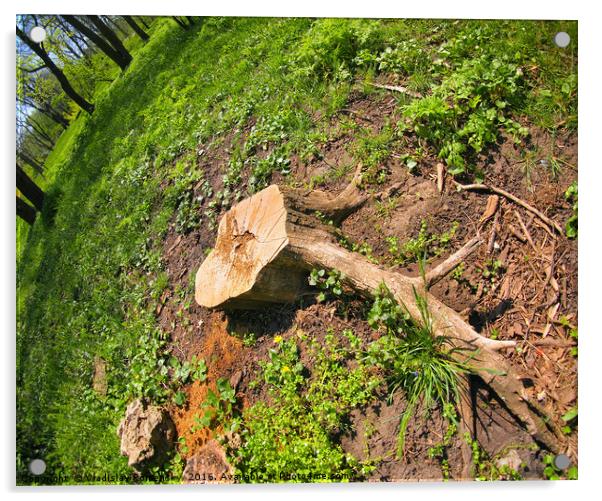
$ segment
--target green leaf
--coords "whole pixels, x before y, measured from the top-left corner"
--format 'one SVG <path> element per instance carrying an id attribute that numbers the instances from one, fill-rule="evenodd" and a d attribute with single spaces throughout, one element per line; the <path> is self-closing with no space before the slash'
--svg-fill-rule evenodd
<path id="1" fill-rule="evenodd" d="M 183 406 L 186 402 L 187 398 L 185 393 L 181 391 L 178 391 L 175 395 L 173 401 L 174 399 L 174 403 L 178 406 Z"/>
<path id="2" fill-rule="evenodd" d="M 562 420 L 566 422 L 568 422 L 574 419 L 578 416 L 578 409 L 577 407 L 573 407 L 562 416 Z"/>

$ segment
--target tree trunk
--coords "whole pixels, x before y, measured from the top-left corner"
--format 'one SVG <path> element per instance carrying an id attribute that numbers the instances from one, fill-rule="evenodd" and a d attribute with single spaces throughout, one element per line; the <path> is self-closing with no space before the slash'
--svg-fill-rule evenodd
<path id="1" fill-rule="evenodd" d="M 124 19 L 127 23 L 134 31 L 143 41 L 148 41 L 149 37 L 147 33 L 136 23 L 132 16 L 123 16 Z"/>
<path id="2" fill-rule="evenodd" d="M 16 183 L 19 190 L 34 206 L 39 211 L 41 211 L 43 207 L 44 197 L 44 193 L 18 164 L 16 164 Z"/>
<path id="3" fill-rule="evenodd" d="M 371 298 L 382 282 L 386 284 L 399 303 L 405 305 L 411 315 L 418 320 L 422 317 L 414 295 L 416 291 L 425 296 L 433 319 L 434 332 L 447 337 L 456 349 L 452 351 L 452 356 L 465 363 L 497 392 L 514 415 L 538 441 L 553 451 L 559 451 L 561 434 L 554 426 L 551 430 L 545 425 L 543 412 L 537 405 L 526 398 L 520 378 L 498 350 L 515 346 L 514 341 L 494 341 L 479 334 L 454 311 L 429 293 L 421 280 L 379 268 L 360 254 L 351 252 L 340 246 L 337 240 L 337 229 L 332 225 L 322 223 L 315 215 L 318 211 L 323 219 L 339 221 L 367 200 L 357 187 L 357 172 L 353 182 L 335 199 L 320 191 L 304 192 L 273 185 L 232 207 L 220 221 L 215 248 L 202 264 L 196 275 L 195 298 L 199 304 L 210 308 L 237 309 L 260 308 L 271 304 L 293 301 L 307 291 L 307 275 L 312 268 L 339 270 L 343 275 L 345 284 L 364 297 Z M 430 283 L 436 282 L 437 278 L 430 273 Z M 442 274 L 451 270 L 443 266 Z"/>
<path id="4" fill-rule="evenodd" d="M 150 27 L 148 23 L 145 20 L 143 16 L 138 16 L 138 20 L 139 20 L 146 30 L 150 29 Z"/>
<path id="5" fill-rule="evenodd" d="M 75 16 L 69 15 L 64 15 L 63 17 L 67 23 L 84 35 L 88 37 L 99 49 L 119 66 L 121 70 L 125 70 L 132 58 L 128 59 L 119 52 L 110 44 L 90 28 L 80 21 Z"/>
<path id="6" fill-rule="evenodd" d="M 24 201 L 18 196 L 16 198 L 16 212 L 18 216 L 30 225 L 33 225 L 36 217 L 36 210 L 31 206 Z"/>
<path id="7" fill-rule="evenodd" d="M 92 114 L 94 110 L 94 105 L 90 103 L 84 98 L 73 88 L 65 75 L 60 68 L 57 67 L 41 44 L 34 43 L 27 35 L 22 32 L 17 25 L 16 30 L 18 36 L 46 65 L 51 72 L 57 79 L 66 95 L 79 105 L 83 109 L 90 114 Z"/>
<path id="8" fill-rule="evenodd" d="M 43 166 L 34 159 L 29 155 L 20 149 L 17 152 L 17 157 L 35 169 L 39 174 L 43 175 Z"/>
<path id="9" fill-rule="evenodd" d="M 183 22 L 180 18 L 176 16 L 172 16 L 172 17 L 176 22 L 179 26 L 185 30 L 188 29 L 188 25 Z"/>
<path id="10" fill-rule="evenodd" d="M 54 146 L 55 142 L 54 138 L 49 135 L 44 129 L 42 125 L 34 119 L 32 115 L 27 116 L 27 122 L 38 135 L 49 145 L 51 150 Z"/>
<path id="11" fill-rule="evenodd" d="M 88 18 L 100 32 L 103 36 L 128 64 L 131 62 L 132 58 L 131 54 L 127 50 L 122 43 L 116 34 L 101 20 L 99 16 L 94 16 L 90 15 L 92 16 L 87 16 Z"/>

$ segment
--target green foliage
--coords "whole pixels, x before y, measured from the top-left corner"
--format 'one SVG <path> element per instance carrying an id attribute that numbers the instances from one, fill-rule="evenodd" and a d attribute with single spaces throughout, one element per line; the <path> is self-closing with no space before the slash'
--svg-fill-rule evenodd
<path id="1" fill-rule="evenodd" d="M 229 423 L 230 425 L 230 431 L 235 431 L 237 427 L 237 422 L 233 421 L 234 415 L 234 406 L 236 403 L 235 389 L 233 389 L 228 381 L 220 377 L 216 382 L 217 390 L 215 393 L 212 389 L 208 389 L 206 398 L 201 405 L 203 412 L 202 416 L 195 416 L 195 424 L 192 429 L 193 432 L 204 427 L 209 427 L 213 428 L 219 425 L 224 426 Z"/>
<path id="2" fill-rule="evenodd" d="M 265 158 L 259 158 L 255 157 L 249 181 L 249 192 L 254 193 L 266 187 L 269 183 L 273 173 L 277 171 L 285 175 L 290 173 L 290 160 L 287 156 L 285 149 L 280 148 L 268 154 Z"/>
<path id="3" fill-rule="evenodd" d="M 572 213 L 571 217 L 567 221 L 565 227 L 565 231 L 567 238 L 572 239 L 577 238 L 578 234 L 578 186 L 576 181 L 574 181 L 565 192 L 565 198 L 568 202 L 572 204 Z"/>
<path id="4" fill-rule="evenodd" d="M 481 274 L 483 278 L 493 285 L 498 281 L 505 268 L 503 264 L 500 260 L 496 259 L 488 259 L 480 269 Z"/>
<path id="5" fill-rule="evenodd" d="M 473 155 L 481 153 L 485 147 L 495 142 L 501 129 L 514 136 L 516 141 L 528 134 L 529 130 L 510 118 L 511 110 L 520 105 L 520 90 L 523 73 L 517 64 L 508 60 L 507 56 L 494 57 L 484 56 L 467 60 L 451 74 L 443 78 L 440 84 L 432 89 L 432 95 L 416 100 L 404 108 L 404 116 L 412 129 L 418 136 L 429 141 L 437 151 L 437 155 L 445 161 L 451 174 L 457 175 L 471 169 L 466 161 Z"/>
<path id="6" fill-rule="evenodd" d="M 310 285 L 316 287 L 321 291 L 317 296 L 317 301 L 321 302 L 325 301 L 329 298 L 334 298 L 341 297 L 343 294 L 342 280 L 344 279 L 344 274 L 334 269 L 327 272 L 323 269 L 312 269 L 308 280 Z"/>
<path id="7" fill-rule="evenodd" d="M 360 67 L 364 66 L 373 68 L 379 72 L 391 73 L 410 76 L 415 73 L 425 69 L 429 64 L 429 56 L 420 40 L 415 39 L 410 39 L 399 42 L 393 47 L 389 46 L 383 51 L 377 54 L 366 49 L 361 50 L 353 61 Z"/>
<path id="8" fill-rule="evenodd" d="M 544 457 L 544 464 L 546 465 L 544 468 L 544 475 L 545 479 L 550 480 L 560 480 L 564 479 L 573 480 L 578 480 L 578 471 L 577 466 L 574 465 L 569 467 L 567 471 L 565 472 L 557 467 L 555 463 L 555 456 L 551 454 L 546 454 Z"/>
<path id="9" fill-rule="evenodd" d="M 292 57 L 297 73 L 301 76 L 311 76 L 323 78 L 332 77 L 343 80 L 349 79 L 354 68 L 359 62 L 356 58 L 360 51 L 373 50 L 380 46 L 382 33 L 378 22 L 358 19 L 320 19 L 315 21 L 310 29 L 303 37 Z"/>
<path id="10" fill-rule="evenodd" d="M 565 424 L 562 428 L 563 433 L 567 434 L 571 434 L 575 429 L 577 425 L 578 411 L 578 407 L 573 407 L 567 411 L 561 418 Z"/>
<path id="11" fill-rule="evenodd" d="M 340 235 L 338 239 L 338 243 L 345 248 L 353 252 L 357 252 L 365 257 L 371 262 L 378 265 L 379 261 L 378 258 L 373 255 L 373 250 L 371 246 L 366 242 L 353 242 L 350 238 L 345 235 Z"/>
<path id="12" fill-rule="evenodd" d="M 388 250 L 395 264 L 402 266 L 424 259 L 429 259 L 441 255 L 449 246 L 459 226 L 459 222 L 454 222 L 449 230 L 438 235 L 429 232 L 427 222 L 423 220 L 417 237 L 408 240 L 400 245 L 398 237 L 390 236 L 385 239 L 389 246 Z"/>
<path id="13" fill-rule="evenodd" d="M 184 385 L 192 381 L 198 381 L 202 382 L 206 380 L 207 374 L 207 366 L 204 359 L 193 356 L 191 361 L 184 361 L 182 364 L 177 358 L 172 356 L 169 360 L 169 364 L 172 369 L 172 378 L 177 385 Z"/>
<path id="14" fill-rule="evenodd" d="M 426 415 L 436 405 L 455 405 L 459 398 L 458 387 L 458 377 L 469 371 L 467 364 L 458 362 L 453 356 L 457 350 L 451 347 L 449 339 L 434 332 L 426 298 L 421 296 L 415 290 L 414 297 L 421 316 L 420 320 L 412 318 L 405 306 L 399 306 L 385 284 L 381 285 L 375 296 L 375 302 L 368 316 L 371 327 L 384 330 L 385 334 L 369 346 L 365 356 L 367 361 L 382 368 L 385 372 L 389 388 L 389 399 L 398 390 L 403 390 L 407 403 L 406 409 L 401 417 L 398 445 L 398 457 L 403 455 L 406 429 L 420 402 Z"/>
<path id="15" fill-rule="evenodd" d="M 373 184 L 382 184 L 386 181 L 387 170 L 383 164 L 390 157 L 394 140 L 393 129 L 390 125 L 385 125 L 381 131 L 375 134 L 368 130 L 361 130 L 359 136 L 355 141 L 353 148 L 355 156 L 363 163 L 364 171 L 361 178 L 362 183 Z"/>
<path id="16" fill-rule="evenodd" d="M 358 406 L 364 405 L 373 399 L 380 380 L 359 358 L 361 341 L 350 331 L 345 331 L 339 339 L 333 331 L 328 331 L 322 344 L 314 340 L 307 349 L 315 361 L 310 375 L 301 362 L 298 346 L 293 339 L 285 340 L 279 337 L 275 339 L 276 347 L 270 350 L 268 361 L 262 362 L 262 378 L 271 396 L 270 402 L 260 402 L 244 410 L 240 423 L 241 447 L 229 451 L 231 461 L 243 480 L 280 482 L 327 481 L 346 481 L 361 478 L 374 470 L 370 463 L 362 463 L 342 450 L 333 440 L 333 436 L 343 429 L 351 411 Z M 355 361 L 356 367 L 350 367 L 351 361 Z"/>

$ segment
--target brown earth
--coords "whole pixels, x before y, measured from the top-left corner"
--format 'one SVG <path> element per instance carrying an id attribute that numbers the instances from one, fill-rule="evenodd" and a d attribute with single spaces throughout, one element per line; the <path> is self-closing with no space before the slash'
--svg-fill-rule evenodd
<path id="1" fill-rule="evenodd" d="M 386 164 L 388 179 L 378 190 L 404 182 L 395 202 L 385 211 L 373 200 L 342 223 L 342 230 L 352 241 L 368 243 L 383 266 L 391 266 L 385 236 L 397 236 L 401 242 L 417 235 L 422 219 L 427 221 L 430 232 L 446 232 L 455 220 L 460 224 L 447 252 L 431 264 L 444 259 L 480 230 L 489 241 L 494 225 L 496 229 L 491 254 L 485 244 L 465 262 L 465 270 L 460 280 L 447 277 L 431 290 L 438 298 L 461 313 L 481 333 L 519 341 L 519 348 L 505 352 L 517 368 L 523 368 L 526 393 L 543 405 L 554 421 L 560 423 L 560 416 L 577 403 L 577 360 L 570 352 L 569 328 L 558 321 L 563 317 L 573 326 L 577 325 L 577 242 L 555 235 L 530 213 L 506 199 L 500 199 L 497 221 L 479 222 L 487 202 L 487 194 L 456 190 L 448 176 L 443 193 L 436 191 L 435 157 L 423 161 L 418 175 L 410 175 L 397 158 L 404 151 L 395 151 Z M 327 325 L 339 332 L 348 327 L 366 341 L 376 336 L 364 320 L 367 305 L 355 299 L 345 308 L 339 303 L 316 304 L 311 297 L 292 305 L 282 305 L 261 311 L 227 314 L 207 311 L 192 301 L 194 276 L 208 249 L 215 243 L 215 231 L 205 226 L 187 235 L 177 235 L 173 225 L 162 245 L 170 285 L 156 314 L 162 328 L 171 334 L 171 352 L 183 361 L 197 354 L 208 362 L 208 380 L 204 383 L 194 383 L 185 388 L 189 400 L 185 407 L 170 409 L 180 437 L 186 438 L 186 457 L 193 457 L 213 435 L 208 430 L 190 431 L 206 393 L 219 377 L 238 379 L 237 396 L 243 407 L 265 398 L 261 391 L 249 388 L 249 383 L 259 375 L 259 361 L 265 358 L 276 334 L 286 339 L 300 330 L 321 340 Z M 395 459 L 399 417 L 405 406 L 402 396 L 397 394 L 389 406 L 385 394 L 379 403 L 352 413 L 352 434 L 339 437 L 342 448 L 360 458 L 381 458 L 372 480 L 441 479 L 440 463 L 428 457 L 428 448 L 441 441 L 446 425 L 439 412 L 434 412 L 427 422 L 416 420 L 408 427 L 404 460 Z M 572 210 L 562 194 L 577 175 L 577 136 L 560 133 L 553 143 L 548 133 L 532 129 L 531 144 L 526 147 L 562 159 L 563 169 L 557 180 L 539 163 L 528 166 L 521 156 L 521 148 L 506 139 L 487 156 L 479 159 L 479 167 L 486 173 L 485 182 L 508 191 L 541 210 L 563 227 Z M 473 385 L 473 406 L 477 414 L 470 430 L 491 457 L 515 446 L 525 465 L 524 478 L 541 478 L 541 453 L 528 450 L 532 440 L 488 389 Z M 274 177 L 275 182 L 303 185 L 341 165 L 355 166 L 352 148 L 352 133 L 342 133 L 322 146 L 322 156 L 305 162 L 294 157 L 290 178 Z M 396 98 L 386 93 L 366 96 L 356 92 L 343 113 L 353 121 L 378 133 L 387 119 L 395 120 Z M 231 148 L 242 139 L 230 133 L 218 145 L 203 147 L 199 162 L 216 193 L 220 188 Z M 462 458 L 460 437 L 449 451 L 451 478 L 463 478 L 466 465 Z M 337 194 L 350 179 L 324 176 L 320 188 Z M 502 263 L 501 273 L 492 280 L 482 276 L 487 261 L 496 259 Z M 568 438 L 567 454 L 577 462 L 576 432 Z M 240 340 L 244 333 L 254 333 L 258 341 L 250 348 Z M 399 271 L 418 275 L 415 264 Z M 302 362 L 310 364 L 304 353 L 301 345 Z M 334 127 L 340 116 L 329 121 Z"/>

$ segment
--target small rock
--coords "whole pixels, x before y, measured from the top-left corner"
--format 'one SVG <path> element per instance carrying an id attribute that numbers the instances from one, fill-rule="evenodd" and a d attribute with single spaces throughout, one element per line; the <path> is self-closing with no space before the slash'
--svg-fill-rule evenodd
<path id="1" fill-rule="evenodd" d="M 176 428 L 170 416 L 165 410 L 156 406 L 148 405 L 139 398 L 128 405 L 125 416 L 118 427 L 118 435 L 121 439 L 121 454 L 128 457 L 128 465 L 141 473 L 150 467 L 162 464 L 167 460 L 176 438 Z"/>
<path id="2" fill-rule="evenodd" d="M 232 375 L 229 381 L 231 387 L 235 390 L 237 390 L 242 378 L 242 371 L 239 370 Z"/>
<path id="3" fill-rule="evenodd" d="M 506 455 L 500 458 L 496 462 L 497 468 L 502 468 L 504 465 L 515 471 L 518 471 L 521 466 L 522 462 L 521 458 L 516 449 L 511 449 Z"/>
<path id="4" fill-rule="evenodd" d="M 227 460 L 225 452 L 219 443 L 215 440 L 210 440 L 192 457 L 188 459 L 183 474 L 183 483 L 192 484 L 215 484 L 232 483 L 233 469 Z"/>

